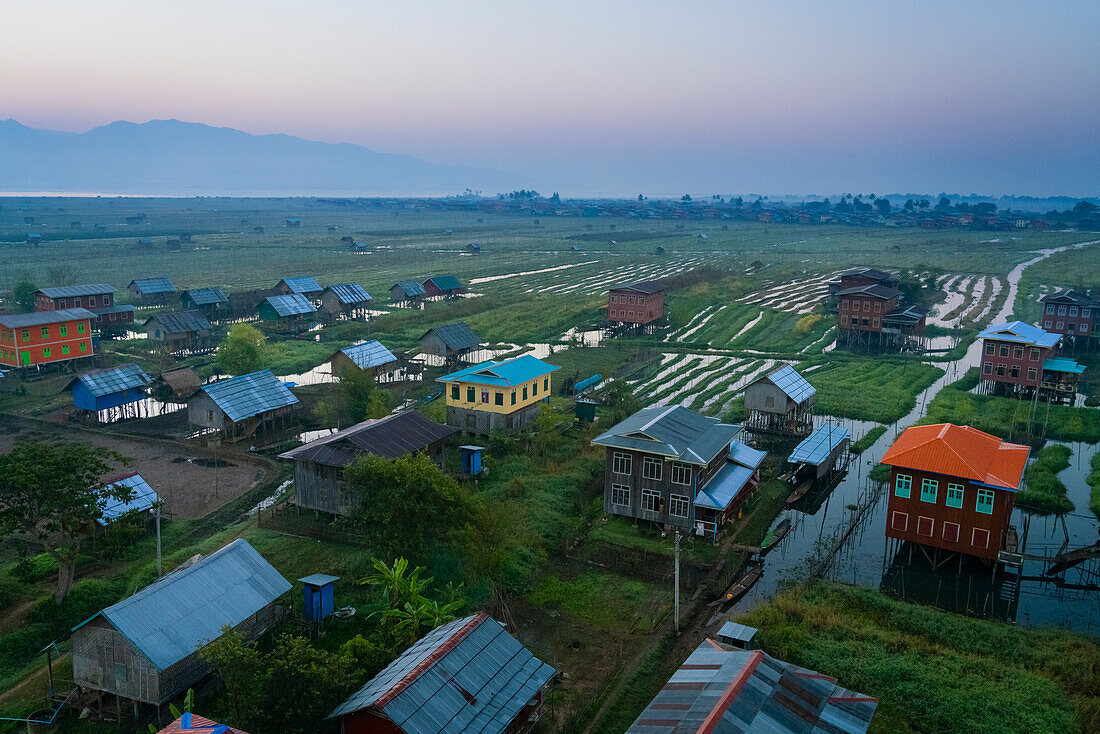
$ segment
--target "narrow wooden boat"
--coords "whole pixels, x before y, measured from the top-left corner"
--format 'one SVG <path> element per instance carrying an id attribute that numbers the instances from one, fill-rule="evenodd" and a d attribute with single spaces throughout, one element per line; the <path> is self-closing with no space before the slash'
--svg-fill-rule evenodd
<path id="1" fill-rule="evenodd" d="M 786 505 L 792 505 L 808 493 L 813 484 L 813 479 L 804 482 L 795 489 L 788 497 L 786 501 Z"/>
<path id="2" fill-rule="evenodd" d="M 767 553 L 779 543 L 792 529 L 792 525 L 789 518 L 783 518 L 777 526 L 770 531 L 765 537 L 761 545 L 761 554 Z"/>
<path id="3" fill-rule="evenodd" d="M 764 569 L 763 564 L 757 563 L 749 566 L 741 577 L 731 585 L 727 591 L 720 597 L 707 605 L 712 607 L 737 601 L 743 595 L 759 580 L 763 573 Z"/>

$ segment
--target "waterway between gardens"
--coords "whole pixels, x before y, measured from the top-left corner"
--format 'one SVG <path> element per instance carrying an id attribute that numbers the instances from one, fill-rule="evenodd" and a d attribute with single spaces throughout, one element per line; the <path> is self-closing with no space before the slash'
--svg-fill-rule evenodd
<path id="1" fill-rule="evenodd" d="M 891 426 L 879 440 L 852 461 L 848 473 L 832 491 L 808 495 L 780 516 L 791 518 L 795 529 L 764 559 L 765 573 L 747 595 L 726 611 L 734 615 L 756 607 L 774 595 L 783 583 L 799 582 L 817 569 L 839 541 L 839 551 L 828 559 L 824 577 L 886 591 L 893 595 L 962 612 L 994 617 L 1032 627 L 1060 626 L 1096 634 L 1100 631 L 1100 563 L 1093 559 L 1052 578 L 1042 577 L 1049 564 L 1041 560 L 1024 560 L 1017 592 L 1014 570 L 1005 579 L 1004 566 L 994 575 L 990 567 L 969 559 L 961 565 L 954 560 L 935 570 L 921 552 L 905 546 L 893 557 L 888 557 L 885 536 L 887 498 L 884 493 L 875 500 L 866 475 L 902 431 L 922 417 L 929 402 L 946 385 L 958 380 L 970 368 L 979 365 L 981 345 L 976 340 L 960 360 L 944 365 L 945 375 L 917 397 L 915 410 Z M 1100 524 L 1089 510 L 1089 489 L 1084 480 L 1097 444 L 1071 444 L 1071 466 L 1060 474 L 1076 510 L 1063 517 L 1032 516 L 1025 527 L 1026 514 L 1017 508 L 1012 519 L 1027 555 L 1047 556 L 1097 542 Z M 1021 276 L 1026 268 L 1059 251 L 1094 245 L 1096 241 L 1042 251 L 1034 258 L 1015 267 L 1006 279 L 1010 291 L 1001 311 L 989 319 L 991 324 L 1006 320 L 1012 312 Z M 857 527 L 840 543 L 861 501 L 872 503 Z M 875 424 L 833 418 L 858 437 Z"/>

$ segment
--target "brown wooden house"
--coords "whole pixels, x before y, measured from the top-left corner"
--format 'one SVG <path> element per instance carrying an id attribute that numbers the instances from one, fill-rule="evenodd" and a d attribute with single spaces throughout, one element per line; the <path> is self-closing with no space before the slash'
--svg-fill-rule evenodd
<path id="1" fill-rule="evenodd" d="M 1006 546 L 1015 494 L 1019 490 L 1030 450 L 1025 446 L 1004 442 L 999 438 L 970 427 L 944 423 L 909 427 L 883 455 L 882 463 L 891 467 L 886 537 L 936 549 L 994 560 Z"/>
<path id="2" fill-rule="evenodd" d="M 1100 319 L 1100 300 L 1076 290 L 1066 290 L 1044 296 L 1040 301 L 1043 307 L 1042 326 L 1044 330 L 1063 335 L 1075 341 L 1089 344 L 1091 340 L 1097 339 L 1096 332 Z"/>
<path id="3" fill-rule="evenodd" d="M 84 308 L 96 314 L 95 327 L 102 331 L 121 330 L 134 321 L 134 306 L 118 304 L 115 299 L 115 287 L 105 283 L 42 288 L 35 292 L 35 311 L 49 311 L 76 308 Z"/>
<path id="4" fill-rule="evenodd" d="M 658 281 L 644 281 L 611 288 L 609 292 L 609 300 L 606 308 L 608 321 L 612 323 L 646 325 L 665 319 L 665 285 Z"/>

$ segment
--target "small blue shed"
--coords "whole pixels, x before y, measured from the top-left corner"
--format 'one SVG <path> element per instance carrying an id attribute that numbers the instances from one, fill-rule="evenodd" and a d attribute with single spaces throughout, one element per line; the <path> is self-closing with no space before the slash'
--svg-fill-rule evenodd
<path id="1" fill-rule="evenodd" d="M 303 615 L 306 620 L 312 623 L 317 623 L 334 612 L 334 584 L 340 577 L 317 573 L 298 579 L 304 584 L 303 597 Z"/>
<path id="2" fill-rule="evenodd" d="M 71 380 L 67 387 L 72 392 L 74 407 L 97 413 L 104 410 L 118 407 L 141 400 L 146 396 L 146 387 L 150 384 L 151 380 L 141 367 L 135 364 L 97 370 L 79 375 Z"/>
<path id="3" fill-rule="evenodd" d="M 464 445 L 459 447 L 461 452 L 462 466 L 463 474 L 472 476 L 480 474 L 483 469 L 482 455 L 484 447 L 473 445 Z"/>

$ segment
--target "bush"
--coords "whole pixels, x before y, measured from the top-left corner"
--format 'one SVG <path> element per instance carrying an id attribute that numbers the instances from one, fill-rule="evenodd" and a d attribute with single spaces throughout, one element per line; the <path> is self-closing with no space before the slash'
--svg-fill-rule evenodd
<path id="1" fill-rule="evenodd" d="M 1055 475 L 1070 465 L 1071 449 L 1058 443 L 1042 448 L 1038 454 L 1036 460 L 1025 469 L 1024 476 L 1027 489 L 1018 493 L 1015 500 L 1016 506 L 1042 514 L 1059 514 L 1071 512 L 1075 507 L 1066 495 L 1068 489 Z"/>
<path id="2" fill-rule="evenodd" d="M 28 584 L 35 583 L 58 574 L 58 564 L 55 558 L 44 552 L 31 556 L 22 555 L 9 571 L 11 575 Z"/>

